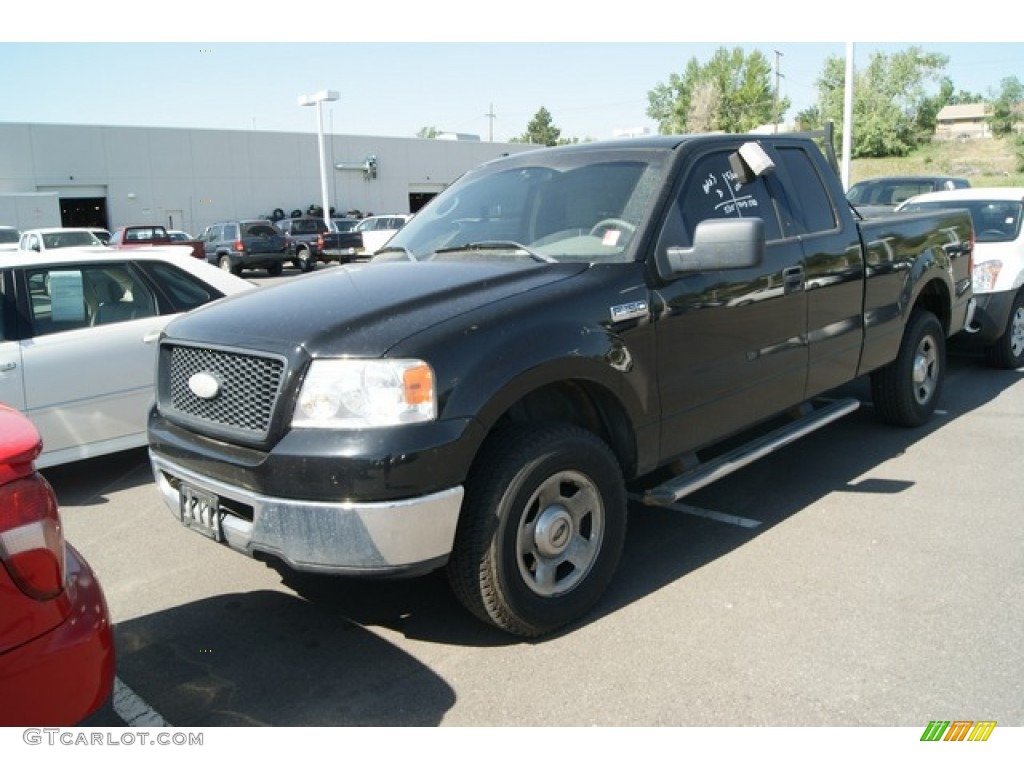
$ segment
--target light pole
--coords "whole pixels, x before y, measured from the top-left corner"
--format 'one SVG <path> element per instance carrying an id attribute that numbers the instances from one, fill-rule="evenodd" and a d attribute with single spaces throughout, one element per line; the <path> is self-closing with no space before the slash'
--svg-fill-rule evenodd
<path id="1" fill-rule="evenodd" d="M 321 90 L 311 95 L 298 96 L 298 105 L 303 106 L 316 106 L 317 116 L 317 127 L 321 189 L 323 216 L 328 229 L 333 231 L 334 227 L 330 212 L 328 197 L 328 187 L 325 163 L 325 157 L 324 136 L 322 114 L 322 104 L 326 101 L 337 101 L 339 97 L 338 91 Z"/>

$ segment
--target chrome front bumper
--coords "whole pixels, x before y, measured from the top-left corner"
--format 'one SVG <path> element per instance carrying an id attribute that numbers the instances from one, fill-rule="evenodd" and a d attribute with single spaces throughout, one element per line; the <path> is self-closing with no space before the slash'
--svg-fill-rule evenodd
<path id="1" fill-rule="evenodd" d="M 224 543 L 235 550 L 253 557 L 268 555 L 280 559 L 296 570 L 346 574 L 381 575 L 421 572 L 443 564 L 451 551 L 463 496 L 463 488 L 459 486 L 423 497 L 385 502 L 314 502 L 263 496 L 195 473 L 151 452 L 150 458 L 157 486 L 163 499 L 176 516 L 180 515 L 179 483 L 184 483 L 217 496 L 221 501 L 220 527 Z M 251 511 L 251 521 L 230 512 L 238 507 Z"/>

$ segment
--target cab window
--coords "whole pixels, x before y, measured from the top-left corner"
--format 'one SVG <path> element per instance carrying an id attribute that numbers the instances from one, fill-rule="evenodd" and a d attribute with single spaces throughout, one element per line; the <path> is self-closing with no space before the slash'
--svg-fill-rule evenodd
<path id="1" fill-rule="evenodd" d="M 748 183 L 742 185 L 731 167 L 729 158 L 733 149 L 711 152 L 698 159 L 684 175 L 673 204 L 667 216 L 661 242 L 666 245 L 689 246 L 692 242 L 697 224 L 708 219 L 743 218 L 760 218 L 764 221 L 766 241 L 779 240 L 782 236 L 776 206 L 764 176 L 760 176 Z"/>

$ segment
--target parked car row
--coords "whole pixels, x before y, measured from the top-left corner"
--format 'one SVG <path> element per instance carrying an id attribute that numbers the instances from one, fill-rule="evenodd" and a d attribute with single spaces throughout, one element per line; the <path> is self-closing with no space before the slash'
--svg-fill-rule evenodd
<path id="1" fill-rule="evenodd" d="M 368 258 L 387 242 L 412 216 L 407 214 L 369 216 L 363 219 L 344 218 L 332 219 L 332 230 L 323 218 L 313 216 L 291 217 L 278 220 L 256 219 L 218 222 L 206 227 L 199 239 L 204 243 L 207 261 L 237 275 L 248 269 L 265 269 L 272 277 L 281 274 L 284 265 L 290 263 L 302 272 L 311 272 L 318 262 L 327 263 L 334 261 L 339 263 Z M 346 233 L 345 248 L 337 248 L 329 241 L 336 233 Z"/>
<path id="2" fill-rule="evenodd" d="M 285 264 L 290 263 L 303 272 L 312 271 L 318 262 L 344 262 L 367 258 L 381 248 L 412 216 L 407 214 L 369 216 L 363 219 L 333 218 L 330 228 L 322 217 L 306 216 L 273 221 L 266 219 L 248 219 L 217 222 L 206 227 L 197 239 L 183 230 L 168 230 L 161 225 L 135 225 L 120 227 L 113 232 L 95 227 L 58 227 L 34 229 L 22 232 L 13 227 L 0 227 L 0 251 L 17 250 L 41 253 L 56 249 L 107 246 L 114 248 L 131 248 L 143 246 L 191 246 L 192 254 L 238 276 L 249 269 L 262 269 L 272 276 L 280 275 Z M 343 249 L 332 243 L 325 244 L 324 235 L 348 232 Z"/>

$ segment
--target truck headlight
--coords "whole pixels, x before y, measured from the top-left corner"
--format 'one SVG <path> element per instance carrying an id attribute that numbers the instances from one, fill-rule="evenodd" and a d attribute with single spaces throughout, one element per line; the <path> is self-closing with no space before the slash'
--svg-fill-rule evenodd
<path id="1" fill-rule="evenodd" d="M 973 291 L 976 293 L 986 293 L 994 291 L 995 286 L 1003 263 L 999 260 L 990 260 L 975 264 L 973 271 Z"/>
<path id="2" fill-rule="evenodd" d="M 292 418 L 292 427 L 335 428 L 376 427 L 430 421 L 436 418 L 437 407 L 433 371 L 426 362 L 408 359 L 380 360 L 331 359 L 313 361 L 303 383 Z"/>

